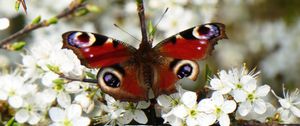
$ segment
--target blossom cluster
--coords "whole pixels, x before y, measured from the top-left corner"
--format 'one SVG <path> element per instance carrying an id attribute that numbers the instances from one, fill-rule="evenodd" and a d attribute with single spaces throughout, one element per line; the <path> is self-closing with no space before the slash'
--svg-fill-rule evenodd
<path id="1" fill-rule="evenodd" d="M 276 122 L 285 124 L 290 123 L 298 123 L 300 114 L 298 113 L 300 109 L 299 102 L 299 90 L 297 89 L 290 94 L 288 91 L 286 94 L 284 88 L 284 97 L 282 98 L 278 96 L 273 92 L 281 106 L 277 109 L 271 104 L 272 100 L 268 95 L 271 89 L 269 85 L 259 85 L 257 78 L 258 73 L 254 73 L 254 71 L 248 72 L 245 66 L 240 69 L 236 68 L 227 71 L 223 70 L 218 73 L 218 75 L 210 79 L 208 88 L 211 90 L 211 97 L 200 99 L 197 97 L 197 93 L 185 90 L 180 87 L 177 88 L 178 92 L 170 95 L 162 95 L 157 98 L 157 102 L 161 107 L 161 113 L 166 123 L 173 125 L 187 125 L 192 126 L 197 125 L 206 126 L 218 123 L 222 126 L 229 126 L 231 121 L 230 117 L 236 120 L 256 120 L 265 123 L 269 120 L 278 121 Z M 228 116 L 233 115 L 235 116 Z"/>

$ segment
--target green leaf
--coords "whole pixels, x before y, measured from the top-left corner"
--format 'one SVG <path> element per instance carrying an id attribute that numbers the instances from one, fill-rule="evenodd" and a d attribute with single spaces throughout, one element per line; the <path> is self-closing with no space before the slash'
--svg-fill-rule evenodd
<path id="1" fill-rule="evenodd" d="M 154 27 L 152 21 L 149 21 L 148 26 L 148 30 L 150 31 L 148 31 L 150 38 L 153 38 L 156 32 L 156 30 L 155 25 Z"/>
<path id="2" fill-rule="evenodd" d="M 20 124 L 16 122 L 14 117 L 12 117 L 7 123 L 5 126 L 22 126 Z"/>
<path id="3" fill-rule="evenodd" d="M 97 6 L 90 4 L 89 3 L 86 7 L 86 9 L 90 12 L 97 13 L 101 12 L 101 9 Z"/>
<path id="4" fill-rule="evenodd" d="M 47 64 L 48 69 L 55 73 L 60 74 L 61 73 L 59 67 L 58 66 L 54 66 Z"/>
<path id="5" fill-rule="evenodd" d="M 212 76 L 212 72 L 208 65 L 209 64 L 206 64 L 205 69 L 205 82 L 209 83 L 210 79 L 208 79 Z"/>
<path id="6" fill-rule="evenodd" d="M 88 14 L 89 12 L 87 8 L 82 8 L 80 9 L 75 12 L 75 16 L 82 16 Z"/>
<path id="7" fill-rule="evenodd" d="M 137 4 L 142 4 L 143 2 L 143 0 L 136 0 Z"/>
<path id="8" fill-rule="evenodd" d="M 65 84 L 65 83 L 64 79 L 60 78 L 56 79 L 52 81 L 54 84 L 60 85 Z"/>
<path id="9" fill-rule="evenodd" d="M 85 72 L 85 75 L 90 78 L 92 79 L 96 79 L 96 75 L 92 74 L 94 73 L 89 72 Z"/>
<path id="10" fill-rule="evenodd" d="M 20 7 L 20 1 L 18 0 L 16 0 L 15 5 L 15 10 L 18 11 Z"/>
<path id="11" fill-rule="evenodd" d="M 46 23 L 48 24 L 46 25 L 56 24 L 58 22 L 58 18 L 57 17 L 53 17 L 49 19 L 48 19 Z"/>
<path id="12" fill-rule="evenodd" d="M 41 20 L 41 16 L 39 16 L 37 17 L 32 20 L 32 24 L 38 24 Z"/>
<path id="13" fill-rule="evenodd" d="M 19 51 L 23 49 L 23 48 L 26 44 L 26 42 L 24 41 L 19 41 L 21 42 L 16 42 L 11 45 L 11 50 L 15 51 Z"/>

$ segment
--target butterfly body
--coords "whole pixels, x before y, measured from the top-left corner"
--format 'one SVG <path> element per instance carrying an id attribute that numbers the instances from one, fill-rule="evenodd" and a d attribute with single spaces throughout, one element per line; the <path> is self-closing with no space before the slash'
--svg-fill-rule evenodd
<path id="1" fill-rule="evenodd" d="M 208 24 L 200 25 L 186 30 L 164 40 L 152 48 L 151 42 L 146 41 L 142 41 L 139 48 L 137 49 L 123 42 L 99 34 L 77 31 L 73 31 L 63 34 L 63 47 L 73 50 L 80 60 L 82 64 L 90 68 L 100 68 L 97 76 L 98 84 L 102 91 L 115 97 L 113 98 L 130 101 L 148 100 L 148 93 L 151 88 L 156 96 L 163 94 L 169 94 L 175 92 L 175 85 L 176 81 L 185 77 L 196 81 L 199 70 L 196 60 L 203 60 L 212 50 L 218 39 L 226 38 L 223 24 L 217 23 L 210 23 Z"/>

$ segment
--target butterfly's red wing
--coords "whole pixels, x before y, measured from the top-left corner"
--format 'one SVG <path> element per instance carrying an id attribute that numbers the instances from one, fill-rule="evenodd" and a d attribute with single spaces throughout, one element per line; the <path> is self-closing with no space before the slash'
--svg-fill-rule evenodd
<path id="1" fill-rule="evenodd" d="M 73 50 L 80 60 L 83 65 L 90 68 L 100 68 L 97 76 L 98 84 L 102 91 L 113 96 L 114 98 L 124 100 L 134 101 L 139 100 L 143 100 L 147 99 L 148 93 L 148 87 L 139 83 L 137 68 L 132 65 L 128 64 L 132 58 L 133 54 L 136 50 L 135 48 L 127 44 L 122 42 L 102 35 L 91 33 L 76 31 L 71 31 L 63 34 L 63 48 L 67 48 Z M 113 84 L 120 84 L 116 85 Z"/>
<path id="2" fill-rule="evenodd" d="M 71 32 L 64 33 L 63 36 L 63 48 L 67 48 L 73 50 L 74 52 L 78 57 L 81 61 L 81 63 L 87 67 L 92 68 L 98 68 L 108 66 L 115 64 L 124 62 L 128 60 L 136 50 L 135 48 L 123 42 L 102 35 L 91 33 L 76 31 L 69 31 Z"/>
<path id="3" fill-rule="evenodd" d="M 211 53 L 215 45 L 219 39 L 227 38 L 225 31 L 225 26 L 220 23 L 208 23 L 210 24 L 205 24 L 188 29 L 168 38 L 157 45 L 154 48 L 158 53 L 161 57 L 162 64 L 157 67 L 157 80 L 152 86 L 154 93 L 156 96 L 163 93 L 169 94 L 175 91 L 175 82 L 179 79 L 181 79 L 179 75 L 180 74 L 184 73 L 184 70 L 191 70 L 191 74 L 185 76 L 193 80 L 196 80 L 199 71 L 198 64 L 194 61 L 203 59 Z"/>
<path id="4" fill-rule="evenodd" d="M 173 36 L 172 36 L 156 45 L 155 48 L 162 56 L 176 58 L 176 59 L 180 59 L 199 60 L 204 58 L 209 54 L 210 54 L 213 49 L 213 46 L 218 42 L 216 41 L 223 38 L 227 38 L 224 30 L 225 26 L 223 24 L 217 23 L 208 23 L 210 24 L 206 24 L 194 27 L 181 32 Z"/>
<path id="5" fill-rule="evenodd" d="M 147 100 L 148 98 L 148 86 L 142 83 L 141 82 L 139 78 L 138 79 L 139 73 L 137 67 L 133 64 L 128 64 L 128 62 L 126 63 L 113 65 L 108 67 L 103 68 L 102 67 L 98 73 L 97 77 L 98 79 L 98 83 L 103 92 L 104 92 L 112 96 L 116 99 L 124 100 L 128 101 L 132 101 Z"/>

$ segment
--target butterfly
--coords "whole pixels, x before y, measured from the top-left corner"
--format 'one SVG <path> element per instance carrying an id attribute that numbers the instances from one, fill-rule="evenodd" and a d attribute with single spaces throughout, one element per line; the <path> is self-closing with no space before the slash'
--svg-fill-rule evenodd
<path id="1" fill-rule="evenodd" d="M 188 78 L 192 80 L 196 80 L 199 72 L 199 67 L 196 60 L 202 60 L 210 54 L 219 40 L 227 37 L 225 33 L 225 25 L 220 23 L 208 23 L 202 25 L 196 26 L 178 33 L 162 41 L 154 47 L 147 42 L 142 41 L 138 49 L 135 48 L 124 42 L 109 37 L 94 33 L 79 31 L 70 31 L 63 34 L 63 48 L 71 49 L 78 57 L 83 65 L 89 68 L 100 68 L 97 74 L 97 83 L 103 92 L 112 96 L 116 99 L 131 101 L 147 100 L 149 89 L 152 89 L 156 97 L 162 94 L 170 94 L 176 91 L 175 84 L 179 79 Z"/>

